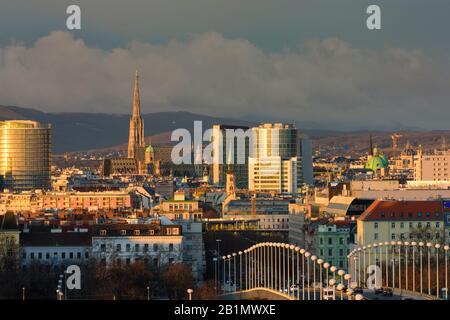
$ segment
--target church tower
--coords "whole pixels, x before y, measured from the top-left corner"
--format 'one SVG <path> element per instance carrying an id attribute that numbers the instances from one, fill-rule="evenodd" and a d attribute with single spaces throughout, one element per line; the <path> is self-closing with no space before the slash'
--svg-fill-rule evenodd
<path id="1" fill-rule="evenodd" d="M 139 76 L 138 71 L 136 71 L 135 78 L 134 86 L 133 107 L 133 113 L 130 122 L 129 140 L 128 147 L 128 158 L 134 158 L 136 161 L 138 172 L 140 174 L 146 173 L 145 166 L 145 152 L 144 129 L 144 122 L 141 115 L 140 108 L 139 85 Z"/>

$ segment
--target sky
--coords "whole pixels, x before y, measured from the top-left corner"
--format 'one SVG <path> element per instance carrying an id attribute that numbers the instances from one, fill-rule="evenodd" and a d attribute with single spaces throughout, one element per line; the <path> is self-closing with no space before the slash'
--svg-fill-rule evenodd
<path id="1" fill-rule="evenodd" d="M 431 129 L 446 129 L 450 97 L 450 43 L 447 36 L 450 25 L 450 1 L 444 0 L 370 0 L 82 0 L 33 0 L 0 0 L 0 104 L 35 108 L 49 112 L 86 112 L 131 113 L 133 76 L 136 69 L 140 70 L 141 106 L 144 113 L 181 110 L 215 116 L 226 116 L 251 120 L 293 121 L 337 128 L 384 128 L 405 127 Z M 82 31 L 66 30 L 66 7 L 71 4 L 80 5 L 82 17 Z M 371 31 L 366 28 L 366 9 L 369 4 L 378 4 L 381 8 L 382 30 Z"/>

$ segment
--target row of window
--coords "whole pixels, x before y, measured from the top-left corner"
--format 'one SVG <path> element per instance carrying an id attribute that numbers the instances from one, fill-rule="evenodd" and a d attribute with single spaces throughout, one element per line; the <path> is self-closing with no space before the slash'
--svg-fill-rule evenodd
<path id="1" fill-rule="evenodd" d="M 422 228 L 423 225 L 422 222 L 417 222 L 415 227 Z M 397 225 L 396 222 L 392 222 L 391 224 L 391 228 L 394 229 L 395 229 Z M 376 222 L 374 224 L 374 229 L 378 229 L 380 223 Z M 431 227 L 432 223 L 430 222 L 426 222 L 425 225 L 427 228 Z M 404 228 L 405 224 L 404 222 L 400 222 L 399 224 L 400 228 Z M 441 227 L 440 226 L 440 222 L 435 222 L 434 225 L 437 228 Z M 414 223 L 413 222 L 409 222 L 409 228 L 413 228 L 414 227 Z"/>
<path id="2" fill-rule="evenodd" d="M 141 249 L 141 245 L 139 244 L 135 244 L 134 246 L 134 250 L 135 252 L 139 252 Z M 142 247 L 143 252 L 148 252 L 149 250 L 149 244 L 144 244 Z M 116 246 L 116 250 L 117 252 L 121 252 L 122 250 L 122 246 L 121 244 L 117 244 Z M 126 252 L 130 252 L 131 250 L 131 244 L 126 244 L 125 249 Z M 154 245 L 153 243 L 153 251 L 158 251 L 159 247 L 159 245 L 155 243 Z M 169 250 L 171 253 L 174 249 L 174 246 L 171 242 L 169 245 Z M 106 250 L 106 245 L 102 244 L 101 248 L 103 252 L 104 251 Z M 102 249 L 105 248 L 105 250 Z"/>
<path id="3" fill-rule="evenodd" d="M 340 245 L 348 244 L 349 242 L 349 238 L 345 238 L 341 237 L 338 240 Z M 328 245 L 333 245 L 333 238 L 329 237 L 327 240 Z M 324 238 L 319 238 L 319 242 L 321 246 L 322 245 L 324 244 Z"/>
<path id="4" fill-rule="evenodd" d="M 391 234 L 391 240 L 404 239 L 408 238 L 407 237 L 412 240 L 413 239 L 432 239 L 434 235 L 435 239 L 440 239 L 441 235 L 442 234 L 438 232 L 434 234 L 433 234 L 431 233 L 425 233 L 424 235 L 420 234 L 417 234 L 415 235 L 411 233 L 408 235 L 402 233 L 398 235 L 397 235 L 394 233 Z M 374 233 L 374 240 L 379 240 L 379 235 L 378 233 Z"/>
<path id="5" fill-rule="evenodd" d="M 140 252 L 142 246 L 142 252 L 149 252 L 149 248 L 150 248 L 149 244 L 145 244 L 141 245 L 139 244 L 135 244 L 134 247 L 134 252 Z M 164 246 L 162 244 L 161 246 L 155 243 L 154 245 L 153 243 L 153 251 L 156 252 L 159 250 L 164 250 Z M 117 252 L 122 252 L 122 246 L 121 244 L 117 244 L 115 248 Z M 126 244 L 125 247 L 125 252 L 130 252 L 131 250 L 131 244 Z M 99 249 L 103 252 L 106 252 L 106 244 L 101 244 Z M 174 249 L 174 244 L 170 243 L 168 249 L 171 253 Z"/>
<path id="6" fill-rule="evenodd" d="M 338 252 L 340 257 L 347 256 L 349 253 L 349 249 L 345 250 L 343 249 L 339 249 Z M 330 248 L 329 249 L 325 251 L 327 251 L 327 256 L 330 257 L 334 257 L 334 250 Z M 321 257 L 325 257 L 324 253 L 324 249 L 320 249 L 320 255 Z"/>
<path id="7" fill-rule="evenodd" d="M 424 213 L 420 212 L 418 212 L 417 215 L 419 217 L 424 217 L 422 216 L 430 217 L 433 215 L 429 212 Z M 404 217 L 413 218 L 413 215 L 410 211 L 407 215 L 402 212 L 400 214 L 401 219 L 402 218 Z M 384 217 L 387 215 L 383 212 L 380 212 L 381 217 L 385 218 Z M 435 212 L 434 215 L 435 217 L 439 217 L 440 213 L 439 212 Z M 395 213 L 391 213 L 390 216 L 393 217 L 395 216 Z"/>
<path id="8" fill-rule="evenodd" d="M 75 252 L 77 253 L 71 252 L 68 253 L 64 252 L 60 252 L 62 253 L 55 252 L 52 254 L 48 252 L 44 253 L 40 252 L 36 253 L 31 251 L 28 255 L 26 251 L 22 253 L 23 259 L 27 259 L 27 257 L 32 260 L 37 259 L 41 260 L 43 259 L 48 260 L 53 259 L 57 259 L 59 258 L 64 259 L 68 258 L 69 259 L 76 259 L 80 260 L 83 256 L 81 252 Z M 85 252 L 84 257 L 85 259 L 89 259 L 89 252 Z"/>

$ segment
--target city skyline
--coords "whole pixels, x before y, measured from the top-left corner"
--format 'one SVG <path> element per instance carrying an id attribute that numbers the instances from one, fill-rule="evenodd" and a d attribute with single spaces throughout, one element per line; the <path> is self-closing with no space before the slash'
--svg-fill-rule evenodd
<path id="1" fill-rule="evenodd" d="M 447 124 L 440 115 L 446 110 L 449 97 L 450 70 L 447 47 L 443 38 L 448 20 L 435 18 L 444 11 L 432 1 L 425 9 L 419 0 L 408 3 L 408 18 L 397 6 L 381 1 L 383 28 L 378 31 L 370 31 L 365 28 L 366 2 L 356 6 L 350 1 L 344 1 L 341 7 L 322 1 L 313 4 L 309 1 L 300 1 L 289 10 L 283 9 L 272 17 L 270 30 L 265 22 L 274 5 L 271 1 L 264 2 L 258 10 L 266 12 L 257 20 L 251 2 L 242 6 L 243 11 L 234 18 L 231 13 L 236 3 L 222 3 L 213 10 L 203 1 L 193 1 L 191 10 L 186 5 L 174 7 L 155 1 L 142 8 L 138 0 L 127 8 L 117 3 L 111 4 L 109 14 L 117 18 L 133 16 L 126 28 L 115 26 L 101 14 L 97 4 L 80 3 L 85 18 L 82 30 L 70 32 L 64 29 L 65 2 L 53 7 L 45 0 L 41 0 L 43 8 L 49 8 L 48 12 L 32 13 L 24 1 L 5 5 L 1 21 L 17 27 L 14 34 L 6 32 L 0 39 L 0 104 L 35 108 L 49 112 L 72 112 L 129 113 L 130 72 L 139 69 L 142 75 L 142 112 L 183 111 L 219 117 L 229 116 L 249 120 L 258 118 L 260 122 L 294 122 L 340 129 L 391 129 L 396 128 L 445 129 Z M 166 14 L 172 19 L 190 12 L 193 16 L 203 4 L 212 19 L 224 8 L 224 21 L 215 23 L 201 15 L 197 25 L 193 26 L 186 22 L 169 24 L 156 19 L 145 19 L 146 14 Z M 7 17 L 20 13 L 27 19 L 26 28 L 18 25 Z M 308 16 L 321 18 L 324 24 L 314 24 Z M 226 22 L 236 18 L 235 30 Z M 278 45 L 274 39 L 285 39 Z M 48 24 L 39 23 L 48 18 Z"/>

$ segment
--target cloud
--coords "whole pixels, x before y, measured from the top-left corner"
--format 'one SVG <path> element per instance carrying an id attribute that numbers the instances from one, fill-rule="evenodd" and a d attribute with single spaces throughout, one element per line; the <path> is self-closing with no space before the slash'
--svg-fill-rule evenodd
<path id="1" fill-rule="evenodd" d="M 69 33 L 58 31 L 41 38 L 29 47 L 16 42 L 0 49 L 0 104 L 34 107 L 53 112 L 92 112 L 131 113 L 133 75 L 135 69 L 139 69 L 141 76 L 141 104 L 144 112 L 181 110 L 221 116 L 287 119 L 334 123 L 368 123 L 378 125 L 396 122 L 430 128 L 437 128 L 447 125 L 441 114 L 448 113 L 450 74 L 447 65 L 419 50 L 386 47 L 382 49 L 362 49 L 336 38 L 306 41 L 301 50 L 292 49 L 276 53 L 267 53 L 245 39 L 227 39 L 218 33 L 204 33 L 192 35 L 187 41 L 170 41 L 164 44 L 133 42 L 126 47 L 105 50 L 89 46 Z"/>

